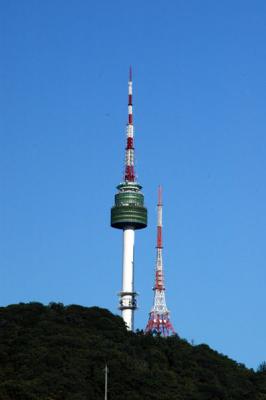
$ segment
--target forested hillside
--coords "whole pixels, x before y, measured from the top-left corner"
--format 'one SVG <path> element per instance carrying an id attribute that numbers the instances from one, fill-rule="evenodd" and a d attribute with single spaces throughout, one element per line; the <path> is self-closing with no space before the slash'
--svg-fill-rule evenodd
<path id="1" fill-rule="evenodd" d="M 127 332 L 121 318 L 113 315 L 107 310 L 95 307 L 87 308 L 75 305 L 69 306 L 53 303 L 48 306 L 37 303 L 9 305 L 0 309 L 0 400 L 104 400 L 104 367 L 107 362 L 109 369 L 109 400 L 235 400 L 266 400 L 266 373 L 264 368 L 256 373 L 212 350 L 206 345 L 193 346 L 177 337 L 164 338 L 147 336 L 140 332 L 134 334 Z"/>

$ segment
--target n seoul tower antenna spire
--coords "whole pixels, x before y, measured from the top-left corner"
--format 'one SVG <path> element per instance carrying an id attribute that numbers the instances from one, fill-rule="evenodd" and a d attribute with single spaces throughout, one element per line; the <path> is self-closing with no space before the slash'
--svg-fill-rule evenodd
<path id="1" fill-rule="evenodd" d="M 115 204 L 111 210 L 111 226 L 115 228 L 123 230 L 123 254 L 122 277 L 122 289 L 120 293 L 119 309 L 120 309 L 128 330 L 134 330 L 134 312 L 137 307 L 136 300 L 136 293 L 134 289 L 134 246 L 135 230 L 146 228 L 147 224 L 147 210 L 144 206 L 144 197 L 141 192 L 142 186 L 136 180 L 134 164 L 134 133 L 132 103 L 132 70 L 130 66 L 128 88 L 128 117 L 127 130 L 126 147 L 125 166 L 123 182 L 117 186 L 118 192 L 115 196 Z"/>
<path id="2" fill-rule="evenodd" d="M 170 314 L 166 304 L 165 295 L 164 275 L 163 270 L 163 266 L 162 251 L 163 247 L 162 234 L 162 189 L 159 185 L 158 194 L 157 217 L 157 247 L 156 245 L 157 252 L 156 257 L 155 280 L 155 284 L 153 288 L 154 292 L 154 300 L 153 305 L 151 311 L 149 315 L 149 319 L 145 331 L 146 333 L 159 334 L 163 336 L 168 336 L 175 333 L 174 329 L 170 321 L 169 314 Z"/>

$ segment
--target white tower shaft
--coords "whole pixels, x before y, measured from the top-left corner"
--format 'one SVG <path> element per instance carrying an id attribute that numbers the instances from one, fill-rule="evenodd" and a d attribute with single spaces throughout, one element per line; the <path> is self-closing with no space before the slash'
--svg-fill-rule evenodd
<path id="1" fill-rule="evenodd" d="M 125 322 L 127 326 L 128 330 L 134 330 L 134 311 L 136 308 L 136 302 L 135 298 L 136 294 L 134 291 L 134 246 L 135 232 L 134 228 L 127 228 L 123 230 L 123 255 L 122 286 L 122 290 L 120 294 L 120 308 L 122 313 L 122 317 Z"/>

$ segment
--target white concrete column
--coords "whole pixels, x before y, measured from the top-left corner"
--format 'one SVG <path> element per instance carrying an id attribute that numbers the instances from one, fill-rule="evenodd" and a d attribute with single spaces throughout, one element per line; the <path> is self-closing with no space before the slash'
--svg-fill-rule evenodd
<path id="1" fill-rule="evenodd" d="M 135 232 L 133 228 L 128 228 L 123 231 L 123 262 L 122 285 L 122 293 L 134 293 L 134 246 Z M 122 316 L 129 330 L 134 330 L 134 307 L 133 303 L 134 299 L 134 295 L 131 294 L 127 295 L 126 294 L 121 296 L 122 304 L 123 307 L 122 312 Z"/>

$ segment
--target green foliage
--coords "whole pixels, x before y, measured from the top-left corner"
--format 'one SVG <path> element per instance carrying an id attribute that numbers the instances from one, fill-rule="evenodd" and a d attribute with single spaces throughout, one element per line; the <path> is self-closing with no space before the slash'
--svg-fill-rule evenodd
<path id="1" fill-rule="evenodd" d="M 257 371 L 261 373 L 265 373 L 266 375 L 266 363 L 264 360 L 258 367 Z"/>
<path id="2" fill-rule="evenodd" d="M 38 303 L 21 304 L 0 308 L 0 400 L 102 400 L 104 396 L 104 367 L 107 362 L 109 369 L 109 400 L 177 400 L 266 400 L 266 377 L 264 364 L 256 373 L 212 350 L 206 345 L 193 346 L 176 336 L 165 338 L 151 336 L 139 331 L 135 334 L 127 331 L 121 318 L 113 315 L 107 310 L 96 307 L 88 308 L 76 305 L 66 306 L 60 303 L 50 303 L 48 307 Z"/>

